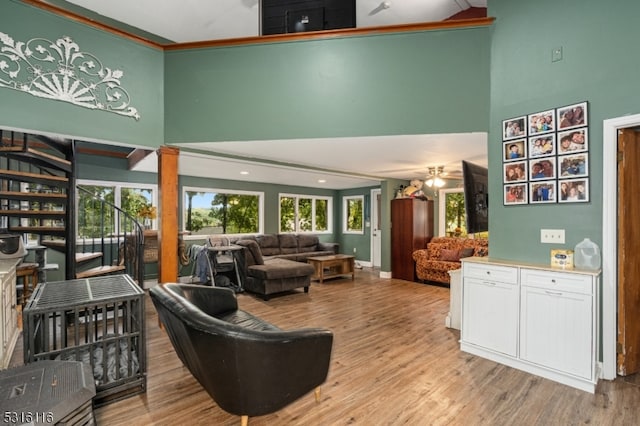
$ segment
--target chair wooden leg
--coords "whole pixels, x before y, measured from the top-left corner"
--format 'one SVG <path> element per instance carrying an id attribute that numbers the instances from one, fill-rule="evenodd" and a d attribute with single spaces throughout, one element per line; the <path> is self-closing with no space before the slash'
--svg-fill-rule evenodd
<path id="1" fill-rule="evenodd" d="M 321 388 L 319 385 L 316 389 L 315 387 L 314 395 L 315 393 L 315 398 L 316 402 L 320 402 L 321 398 Z"/>
<path id="2" fill-rule="evenodd" d="M 243 415 L 242 417 L 241 415 L 241 426 L 247 426 L 248 424 L 248 417 L 247 415 Z"/>

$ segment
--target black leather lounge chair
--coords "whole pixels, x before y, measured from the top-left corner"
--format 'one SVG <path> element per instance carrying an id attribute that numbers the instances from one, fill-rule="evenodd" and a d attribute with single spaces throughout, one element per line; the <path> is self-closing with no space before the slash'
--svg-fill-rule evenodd
<path id="1" fill-rule="evenodd" d="M 227 412 L 241 416 L 242 425 L 247 425 L 249 416 L 259 416 L 277 411 L 314 389 L 319 400 L 319 387 L 326 379 L 330 362 L 333 338 L 332 332 L 325 329 L 312 328 L 284 331 L 244 311 L 238 309 L 236 296 L 231 289 L 225 288 L 170 283 L 152 287 L 149 292 L 160 319 L 179 358 L 220 407 Z"/>

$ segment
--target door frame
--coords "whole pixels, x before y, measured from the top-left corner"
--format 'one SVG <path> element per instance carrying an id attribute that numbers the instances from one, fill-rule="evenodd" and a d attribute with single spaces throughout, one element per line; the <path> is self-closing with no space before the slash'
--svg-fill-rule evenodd
<path id="1" fill-rule="evenodd" d="M 603 125 L 603 187 L 602 192 L 603 196 L 602 255 L 602 328 L 603 332 L 602 339 L 603 360 L 602 367 L 602 378 L 612 380 L 616 378 L 617 312 L 618 297 L 617 292 L 617 190 L 617 143 L 618 129 L 640 126 L 640 114 L 636 114 L 604 120 Z"/>

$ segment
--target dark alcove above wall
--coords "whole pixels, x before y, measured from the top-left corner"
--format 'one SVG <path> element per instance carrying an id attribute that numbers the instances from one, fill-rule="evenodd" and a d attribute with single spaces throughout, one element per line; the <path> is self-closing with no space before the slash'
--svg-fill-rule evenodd
<path id="1" fill-rule="evenodd" d="M 267 35 L 346 28 L 356 28 L 355 0 L 262 0 L 262 34 Z"/>

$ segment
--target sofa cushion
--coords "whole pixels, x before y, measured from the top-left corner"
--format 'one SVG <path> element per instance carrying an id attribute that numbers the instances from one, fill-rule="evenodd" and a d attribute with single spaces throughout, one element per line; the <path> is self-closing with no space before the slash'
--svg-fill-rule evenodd
<path id="1" fill-rule="evenodd" d="M 444 248 L 440 250 L 440 255 L 439 259 L 443 261 L 450 261 L 452 262 L 459 261 L 460 257 L 460 251 L 455 249 L 444 249 Z"/>
<path id="2" fill-rule="evenodd" d="M 436 260 L 440 258 L 440 254 L 442 249 L 446 249 L 448 248 L 446 244 L 436 243 L 428 243 L 427 246 L 427 259 L 436 259 Z"/>
<path id="3" fill-rule="evenodd" d="M 460 260 L 462 258 L 470 257 L 474 255 L 474 247 L 465 247 L 459 251 L 459 256 Z"/>
<path id="4" fill-rule="evenodd" d="M 264 260 L 259 246 L 257 242 L 253 240 L 243 240 L 245 239 L 236 241 L 236 244 L 245 247 L 246 258 L 245 260 L 248 266 L 257 264 L 259 265 L 264 264 Z"/>
<path id="5" fill-rule="evenodd" d="M 280 234 L 278 235 L 280 246 L 280 253 L 284 255 L 293 254 L 298 253 L 298 243 L 296 235 L 292 234 Z"/>
<path id="6" fill-rule="evenodd" d="M 314 272 L 314 268 L 309 264 L 286 259 L 275 258 L 273 259 L 265 260 L 264 265 L 254 265 L 249 267 L 248 270 L 249 275 L 262 280 L 268 280 L 288 278 L 298 276 L 311 276 Z"/>
<path id="7" fill-rule="evenodd" d="M 271 257 L 269 258 L 272 259 L 286 259 L 296 261 L 298 261 L 298 259 L 300 255 L 297 253 L 292 253 L 288 254 L 281 254 L 277 256 Z"/>
<path id="8" fill-rule="evenodd" d="M 432 270 L 437 271 L 447 271 L 461 268 L 461 262 L 457 261 L 430 260 L 425 263 L 425 267 Z"/>
<path id="9" fill-rule="evenodd" d="M 263 256 L 271 256 L 280 254 L 280 245 L 278 235 L 272 234 L 264 234 L 256 237 L 256 241 L 257 241 L 260 248 Z"/>
<path id="10" fill-rule="evenodd" d="M 312 252 L 317 250 L 319 243 L 319 238 L 315 235 L 308 235 L 302 234 L 298 236 L 298 252 L 301 253 Z"/>

